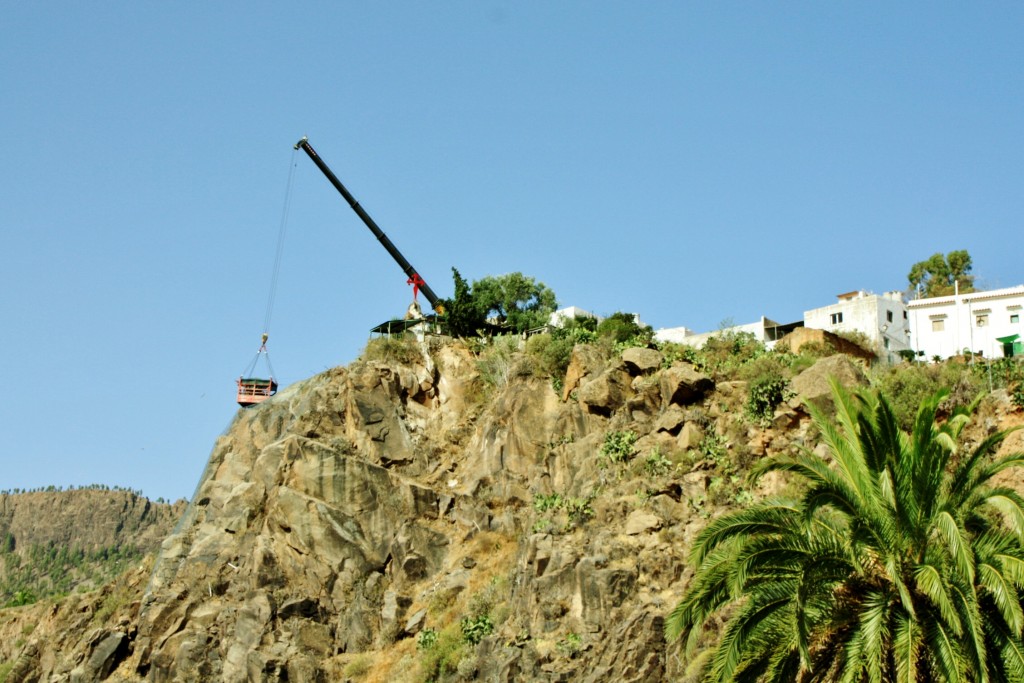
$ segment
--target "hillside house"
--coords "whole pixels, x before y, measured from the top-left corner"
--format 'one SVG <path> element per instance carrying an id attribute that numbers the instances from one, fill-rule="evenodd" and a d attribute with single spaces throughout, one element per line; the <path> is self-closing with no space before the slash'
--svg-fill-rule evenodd
<path id="1" fill-rule="evenodd" d="M 570 321 L 579 318 L 591 318 L 601 323 L 602 318 L 590 312 L 575 306 L 570 306 L 554 311 L 549 318 L 549 326 L 554 327 L 562 327 L 566 321 Z"/>
<path id="2" fill-rule="evenodd" d="M 837 334 L 855 331 L 861 332 L 871 341 L 879 355 L 891 362 L 898 360 L 898 352 L 911 349 L 911 333 L 908 312 L 901 292 L 893 291 L 879 295 L 859 290 L 838 295 L 835 304 L 804 312 L 804 325 L 809 328 L 821 329 Z"/>
<path id="3" fill-rule="evenodd" d="M 1024 284 L 1009 288 L 913 300 L 907 304 L 913 334 L 911 340 L 912 347 L 929 359 L 935 357 L 947 358 L 968 351 L 980 354 L 987 358 L 1024 355 L 1022 340 L 1024 333 L 1021 323 L 1024 306 Z"/>
<path id="4" fill-rule="evenodd" d="M 751 323 L 723 328 L 712 332 L 698 333 L 685 327 L 663 328 L 656 331 L 653 338 L 660 342 L 672 342 L 682 344 L 696 348 L 701 348 L 710 338 L 727 333 L 748 333 L 753 335 L 755 339 L 765 344 L 768 349 L 772 348 L 776 342 L 797 327 L 802 326 L 802 322 L 782 324 L 762 316 L 759 321 Z"/>

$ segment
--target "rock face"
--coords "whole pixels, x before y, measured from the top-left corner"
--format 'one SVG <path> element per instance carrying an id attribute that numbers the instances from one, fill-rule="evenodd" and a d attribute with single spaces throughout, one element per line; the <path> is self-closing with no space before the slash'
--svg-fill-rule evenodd
<path id="1" fill-rule="evenodd" d="M 121 585 L 27 613 L 39 625 L 16 646 L 17 627 L 0 625 L 0 657 L 14 662 L 8 681 L 334 681 L 338 680 L 657 681 L 682 679 L 687 663 L 663 638 L 663 621 L 685 589 L 685 552 L 708 516 L 717 456 L 695 452 L 705 435 L 758 444 L 747 453 L 773 452 L 806 427 L 807 416 L 794 411 L 787 436 L 754 427 L 729 412 L 713 381 L 684 362 L 663 369 L 661 358 L 643 352 L 608 358 L 588 347 L 576 347 L 563 396 L 528 371 L 510 371 L 507 383 L 484 384 L 473 355 L 457 342 L 424 346 L 416 363 L 360 361 L 293 385 L 257 407 L 241 411 L 213 449 L 199 488 L 174 533 L 164 540 L 151 572 L 141 569 Z M 639 436 L 632 454 L 614 462 L 601 454 L 607 435 L 629 431 Z M 459 644 L 445 660 L 430 648 L 433 641 Z M 729 385 L 722 392 L 742 393 L 742 387 Z"/>
<path id="2" fill-rule="evenodd" d="M 119 490 L 79 489 L 66 491 L 41 491 L 13 494 L 0 492 L 0 538 L 11 536 L 15 550 L 32 544 L 42 546 L 52 545 L 92 551 L 132 544 L 144 550 L 154 549 L 170 531 L 184 509 L 184 501 L 175 505 L 155 503 L 130 491 Z"/>
<path id="3" fill-rule="evenodd" d="M 412 634 L 446 625 L 435 604 L 439 596 L 468 610 L 483 586 L 501 584 L 507 588 L 490 599 L 509 614 L 496 634 L 481 639 L 480 651 L 459 666 L 484 670 L 489 680 L 552 680 L 589 675 L 589 680 L 659 680 L 666 669 L 661 623 L 669 584 L 682 574 L 682 551 L 657 536 L 662 527 L 682 516 L 675 500 L 657 509 L 631 512 L 616 493 L 596 506 L 600 479 L 599 443 L 614 420 L 630 420 L 625 404 L 637 395 L 633 378 L 660 370 L 660 358 L 640 353 L 629 362 L 583 358 L 577 363 L 579 400 L 562 403 L 546 381 L 525 379 L 494 390 L 474 407 L 468 395 L 482 391 L 477 377 L 466 378 L 473 360 L 461 346 L 446 346 L 411 367 L 365 362 L 331 371 L 286 390 L 254 409 L 243 411 L 215 447 L 197 494 L 178 531 L 166 540 L 141 608 L 127 668 L 148 680 L 299 681 L 337 680 L 343 663 L 354 655 L 399 646 Z M 698 399 L 714 385 L 688 367 L 674 366 L 663 381 L 652 380 L 654 412 Z M 524 515 L 538 495 L 556 495 L 568 503 L 532 524 L 533 515 Z M 575 633 L 589 648 L 564 656 L 550 646 Z M 524 632 L 531 638 L 511 650 L 503 643 Z M 633 649 L 623 653 L 617 643 L 628 638 Z M 589 526 L 591 517 L 605 518 L 610 524 Z"/>
<path id="4" fill-rule="evenodd" d="M 850 388 L 867 385 L 867 379 L 862 369 L 848 357 L 843 355 L 835 355 L 821 359 L 792 379 L 791 386 L 796 395 L 795 402 L 808 402 L 819 404 L 831 402 L 831 388 L 830 383 L 833 379 L 846 387 Z"/>
<path id="5" fill-rule="evenodd" d="M 128 561 L 154 551 L 171 531 L 185 509 L 185 500 L 172 504 L 151 501 L 131 491 L 90 488 L 63 491 L 55 490 L 0 494 L 0 604 L 7 604 L 19 590 L 32 593 L 40 597 L 95 588 L 124 570 Z"/>

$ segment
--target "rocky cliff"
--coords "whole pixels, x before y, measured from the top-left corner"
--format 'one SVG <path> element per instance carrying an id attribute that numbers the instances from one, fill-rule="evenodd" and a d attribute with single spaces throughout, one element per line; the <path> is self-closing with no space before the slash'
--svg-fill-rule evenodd
<path id="1" fill-rule="evenodd" d="M 476 356 L 459 342 L 431 342 L 400 362 L 363 360 L 295 384 L 259 406 L 242 412 L 216 444 L 194 499 L 154 562 L 98 593 L 24 610 L 20 646 L 0 646 L 12 681 L 146 680 L 151 681 L 389 681 L 450 680 L 527 681 L 655 681 L 684 679 L 693 669 L 663 640 L 663 618 L 681 596 L 688 575 L 684 559 L 688 542 L 717 508 L 740 504 L 782 483 L 770 479 L 755 491 L 744 487 L 740 475 L 750 461 L 798 443 L 813 446 L 801 400 L 818 400 L 827 376 L 843 376 L 849 384 L 864 381 L 856 366 L 843 359 L 827 359 L 792 383 L 801 393 L 759 424 L 742 417 L 745 382 L 714 382 L 683 361 L 671 363 L 654 349 L 630 349 L 618 355 L 578 345 L 561 393 L 535 374 L 528 357 L 515 353 L 484 383 Z"/>
<path id="2" fill-rule="evenodd" d="M 64 491 L 40 491 L 20 493 L 0 493 L 0 538 L 7 538 L 15 551 L 20 553 L 31 545 L 72 547 L 90 551 L 132 545 L 147 551 L 157 548 L 184 511 L 184 502 L 173 504 L 155 503 L 131 491 L 116 489 L 84 488 Z"/>
<path id="3" fill-rule="evenodd" d="M 0 604 L 16 603 L 50 595 L 96 588 L 123 571 L 127 564 L 157 549 L 186 509 L 184 500 L 175 505 L 153 502 L 131 491 L 94 487 L 67 491 L 55 490 L 0 494 Z"/>

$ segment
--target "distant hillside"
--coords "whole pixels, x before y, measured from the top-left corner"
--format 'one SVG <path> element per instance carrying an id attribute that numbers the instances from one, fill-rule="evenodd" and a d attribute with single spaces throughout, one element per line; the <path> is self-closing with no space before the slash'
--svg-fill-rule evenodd
<path id="1" fill-rule="evenodd" d="M 155 550 L 171 531 L 186 506 L 185 500 L 175 504 L 155 503 L 131 491 L 97 487 L 66 491 L 52 490 L 21 493 L 0 493 L 0 606 L 28 604 L 40 598 L 95 588 L 122 572 L 148 552 Z"/>

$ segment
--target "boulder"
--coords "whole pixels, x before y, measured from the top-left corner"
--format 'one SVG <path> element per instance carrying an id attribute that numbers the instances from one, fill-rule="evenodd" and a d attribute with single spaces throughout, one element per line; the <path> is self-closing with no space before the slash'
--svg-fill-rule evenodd
<path id="1" fill-rule="evenodd" d="M 674 436 L 679 434 L 686 420 L 686 412 L 678 406 L 670 405 L 656 422 L 653 429 L 657 432 L 666 432 Z"/>
<path id="2" fill-rule="evenodd" d="M 831 380 L 835 380 L 845 387 L 867 386 L 868 382 L 866 375 L 858 364 L 845 355 L 835 355 L 820 359 L 813 365 L 799 374 L 791 380 L 790 385 L 799 401 L 810 403 L 823 407 L 831 404 Z"/>
<path id="3" fill-rule="evenodd" d="M 605 358 L 599 349 L 592 345 L 576 345 L 573 349 L 563 386 L 562 400 L 566 401 L 574 390 L 579 387 L 581 380 L 600 371 L 605 366 Z"/>
<path id="4" fill-rule="evenodd" d="M 694 369 L 691 364 L 678 362 L 662 372 L 661 377 L 661 394 L 665 405 L 688 405 L 700 400 L 715 387 L 714 381 L 710 378 Z"/>
<path id="5" fill-rule="evenodd" d="M 661 366 L 663 358 L 662 354 L 656 350 L 647 348 L 632 347 L 622 351 L 622 360 L 628 372 L 632 375 L 636 375 L 649 374 L 658 370 Z"/>
<path id="6" fill-rule="evenodd" d="M 407 635 L 415 635 L 422 630 L 426 620 L 427 614 L 426 607 L 415 612 L 406 622 L 404 628 L 404 633 Z"/>
<path id="7" fill-rule="evenodd" d="M 699 447 L 705 436 L 703 428 L 696 422 L 690 421 L 685 423 L 679 433 L 677 440 L 678 447 L 683 450 L 693 450 Z"/>
<path id="8" fill-rule="evenodd" d="M 637 535 L 660 529 L 662 525 L 662 521 L 656 514 L 643 510 L 635 510 L 627 517 L 624 534 L 629 535 Z"/>
<path id="9" fill-rule="evenodd" d="M 607 370 L 597 377 L 583 383 L 578 391 L 578 398 L 581 404 L 592 414 L 609 416 L 633 395 L 630 377 L 625 371 L 617 367 L 612 367 Z"/>

